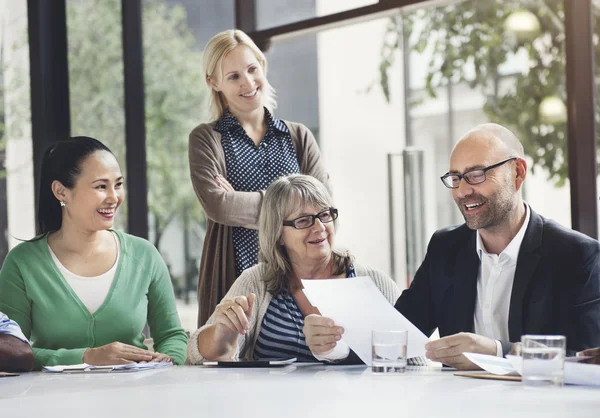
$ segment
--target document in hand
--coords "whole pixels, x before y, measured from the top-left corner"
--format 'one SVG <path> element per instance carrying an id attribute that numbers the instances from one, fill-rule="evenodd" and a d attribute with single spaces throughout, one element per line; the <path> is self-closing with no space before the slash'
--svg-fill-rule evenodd
<path id="1" fill-rule="evenodd" d="M 494 356 L 472 353 L 463 353 L 467 358 L 481 368 L 490 373 L 498 375 L 522 375 L 522 357 L 510 355 L 507 355 L 507 359 Z M 578 363 L 590 357 L 567 357 L 565 360 L 564 371 L 565 383 L 576 385 L 600 385 L 600 365 Z"/>
<path id="2" fill-rule="evenodd" d="M 71 365 L 47 366 L 43 367 L 43 372 L 54 373 L 75 373 L 98 372 L 130 372 L 153 369 L 168 366 L 172 366 L 173 362 L 155 362 L 153 363 L 134 363 L 119 365 L 111 365 L 95 366 L 84 363 L 83 364 Z"/>
<path id="3" fill-rule="evenodd" d="M 430 340 L 422 332 L 392 306 L 375 285 L 370 277 L 356 277 L 346 279 L 302 280 L 304 292 L 312 305 L 317 307 L 323 316 L 333 319 L 336 325 L 344 327 L 343 339 L 361 359 L 366 364 L 370 367 L 372 362 L 371 331 L 376 330 L 408 330 L 407 358 L 425 356 L 425 344 Z"/>

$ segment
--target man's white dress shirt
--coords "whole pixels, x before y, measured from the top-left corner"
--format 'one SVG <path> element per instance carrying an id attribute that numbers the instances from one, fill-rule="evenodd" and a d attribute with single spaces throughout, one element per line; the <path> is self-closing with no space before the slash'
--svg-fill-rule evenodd
<path id="1" fill-rule="evenodd" d="M 477 282 L 477 298 L 474 316 L 474 333 L 496 340 L 497 350 L 497 356 L 503 357 L 501 341 L 509 341 L 508 321 L 511 295 L 518 256 L 520 249 L 530 218 L 530 209 L 525 203 L 526 215 L 525 220 L 519 231 L 506 248 L 499 255 L 487 253 L 480 235 L 477 230 L 476 250 L 481 262 Z"/>

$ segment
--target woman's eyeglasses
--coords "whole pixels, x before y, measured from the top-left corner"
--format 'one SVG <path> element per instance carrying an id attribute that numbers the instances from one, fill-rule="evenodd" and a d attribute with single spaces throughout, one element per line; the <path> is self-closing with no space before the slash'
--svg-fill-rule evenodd
<path id="1" fill-rule="evenodd" d="M 317 218 L 319 219 L 321 223 L 326 223 L 331 222 L 338 218 L 338 210 L 335 208 L 329 208 L 314 215 L 305 215 L 292 220 L 287 220 L 283 221 L 283 226 L 290 226 L 296 229 L 305 229 L 313 226 Z"/>

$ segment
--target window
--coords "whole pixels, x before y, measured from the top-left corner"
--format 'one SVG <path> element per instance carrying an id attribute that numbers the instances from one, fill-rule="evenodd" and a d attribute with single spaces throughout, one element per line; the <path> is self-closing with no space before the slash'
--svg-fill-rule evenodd
<path id="1" fill-rule="evenodd" d="M 537 211 L 570 227 L 570 205 L 566 154 L 565 69 L 564 28 L 561 2 L 532 3 L 529 9 L 518 8 L 511 2 L 493 3 L 468 0 L 442 5 L 423 5 L 419 8 L 411 7 L 395 15 L 368 22 L 274 42 L 268 53 L 270 80 L 278 92 L 279 103 L 278 116 L 304 123 L 317 134 L 325 161 L 332 178 L 335 203 L 340 210 L 338 244 L 348 248 L 357 256 L 357 261 L 369 264 L 391 273 L 400 286 L 406 286 L 424 257 L 426 244 L 435 229 L 462 223 L 462 216 L 439 177 L 448 170 L 449 157 L 454 145 L 468 130 L 481 123 L 493 121 L 509 127 L 522 140 L 530 166 L 524 189 L 524 199 Z M 325 3 L 332 8 L 348 4 L 342 0 L 315 2 L 315 10 Z"/>
<path id="2" fill-rule="evenodd" d="M 257 25 L 258 29 L 263 29 L 293 23 L 318 16 L 324 16 L 378 3 L 378 0 L 347 0 L 343 1 L 331 0 L 256 0 L 256 5 Z"/>
<path id="3" fill-rule="evenodd" d="M 89 136 L 97 139 L 109 147 L 119 162 L 122 173 L 127 178 L 125 135 L 123 55 L 121 16 L 121 2 L 117 0 L 96 1 L 92 0 L 68 0 L 66 4 L 67 8 L 68 54 L 71 131 L 72 136 Z M 121 206 L 115 221 L 115 228 L 127 231 L 127 199 Z"/>
<path id="4" fill-rule="evenodd" d="M 31 119 L 29 61 L 29 49 L 27 29 L 27 2 L 23 0 L 18 1 L 0 0 L 0 169 L 3 174 L 0 178 L 0 260 L 4 259 L 9 249 L 18 244 L 20 239 L 31 239 L 35 234 L 35 217 L 32 144 L 31 133 Z"/>
<path id="5" fill-rule="evenodd" d="M 149 220 L 149 239 L 159 250 L 169 269 L 177 301 L 177 306 L 184 329 L 191 331 L 196 330 L 198 308 L 196 295 L 199 266 L 205 232 L 204 213 L 195 195 L 190 179 L 188 160 L 188 135 L 195 126 L 208 120 L 208 92 L 202 71 L 202 48 L 214 34 L 234 27 L 233 1 L 211 0 L 196 1 L 156 0 L 144 0 L 143 4 L 143 26 L 147 164 Z"/>

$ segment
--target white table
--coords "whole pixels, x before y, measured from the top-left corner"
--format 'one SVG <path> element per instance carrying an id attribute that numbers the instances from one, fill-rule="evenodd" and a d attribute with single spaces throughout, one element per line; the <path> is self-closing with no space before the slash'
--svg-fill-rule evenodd
<path id="1" fill-rule="evenodd" d="M 18 377 L 0 378 L 0 417 L 100 417 L 104 418 L 127 417 L 240 417 L 305 417 L 413 417 L 418 416 L 476 418 L 493 417 L 600 417 L 600 388 L 567 386 L 559 389 L 526 390 L 517 382 L 484 380 L 453 376 L 452 372 L 435 369 L 410 370 L 404 376 L 374 376 L 365 366 L 290 366 L 278 369 L 222 369 L 186 366 L 131 373 L 68 374 L 25 373 Z"/>

